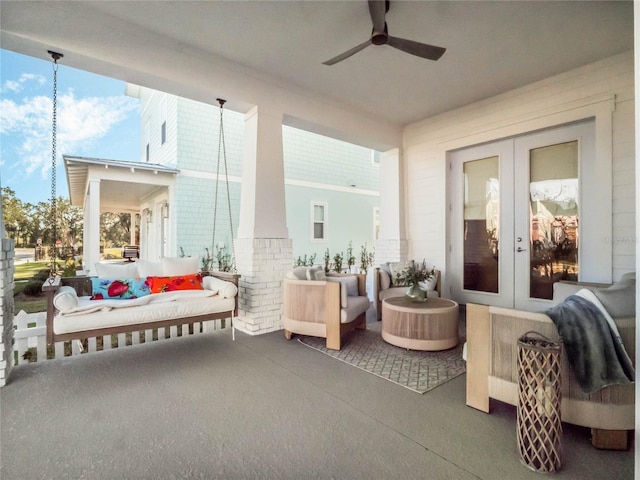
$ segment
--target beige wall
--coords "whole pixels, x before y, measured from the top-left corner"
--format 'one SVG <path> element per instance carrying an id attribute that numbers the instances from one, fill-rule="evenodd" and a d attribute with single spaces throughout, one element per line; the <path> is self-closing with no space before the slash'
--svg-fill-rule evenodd
<path id="1" fill-rule="evenodd" d="M 612 278 L 617 279 L 626 271 L 635 271 L 634 102 L 633 52 L 627 52 L 441 115 L 407 126 L 404 132 L 405 217 L 410 258 L 424 258 L 438 266 L 446 266 L 448 245 L 447 224 L 447 151 L 510 137 L 591 117 L 596 117 L 596 153 L 598 162 L 610 162 L 612 180 L 599 188 L 612 188 L 612 232 L 603 234 L 603 243 L 609 243 L 612 253 Z M 446 271 L 443 279 L 446 283 Z"/>

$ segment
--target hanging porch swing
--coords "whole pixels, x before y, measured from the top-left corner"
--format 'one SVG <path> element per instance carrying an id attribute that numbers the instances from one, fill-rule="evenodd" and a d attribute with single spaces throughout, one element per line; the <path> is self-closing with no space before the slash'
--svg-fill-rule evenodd
<path id="1" fill-rule="evenodd" d="M 226 149 L 224 133 L 223 116 L 223 107 L 226 102 L 224 99 L 217 98 L 220 108 L 219 110 L 220 114 L 218 144 L 214 206 L 212 241 L 211 251 L 215 253 L 219 271 L 237 273 L 234 243 L 234 238 L 233 223 L 231 207 Z M 224 247 L 222 247 L 220 242 L 216 243 L 216 232 L 218 209 L 218 197 L 220 178 L 220 173 L 221 159 L 223 161 L 227 203 L 229 219 L 229 226 L 230 244 L 231 252 L 230 256 L 223 253 Z"/>
<path id="2" fill-rule="evenodd" d="M 57 193 L 56 182 L 57 146 L 57 82 L 58 62 L 64 55 L 60 53 L 48 50 L 48 54 L 52 57 L 53 77 L 52 108 L 52 146 L 51 169 L 51 194 L 50 203 L 49 226 L 51 238 L 49 276 L 49 283 L 53 284 L 54 279 L 58 271 L 57 258 L 58 260 L 57 241 L 57 201 L 56 197 Z"/>

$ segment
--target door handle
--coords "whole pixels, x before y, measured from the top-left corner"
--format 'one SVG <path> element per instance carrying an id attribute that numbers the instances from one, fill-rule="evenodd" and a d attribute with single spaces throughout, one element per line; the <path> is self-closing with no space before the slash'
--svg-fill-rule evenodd
<path id="1" fill-rule="evenodd" d="M 527 250 L 525 249 L 521 249 L 523 248 L 519 247 L 515 250 L 518 252 L 523 252 Z"/>

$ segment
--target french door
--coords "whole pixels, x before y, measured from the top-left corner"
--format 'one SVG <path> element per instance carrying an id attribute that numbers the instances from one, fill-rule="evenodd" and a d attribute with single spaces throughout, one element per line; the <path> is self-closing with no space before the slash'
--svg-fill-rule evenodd
<path id="1" fill-rule="evenodd" d="M 542 311 L 550 306 L 554 283 L 560 280 L 577 280 L 580 273 L 581 243 L 581 172 L 594 162 L 594 129 L 592 121 L 451 152 L 449 159 L 451 172 L 450 180 L 451 204 L 449 228 L 450 248 L 449 256 L 451 296 L 460 303 L 477 303 L 533 311 Z"/>

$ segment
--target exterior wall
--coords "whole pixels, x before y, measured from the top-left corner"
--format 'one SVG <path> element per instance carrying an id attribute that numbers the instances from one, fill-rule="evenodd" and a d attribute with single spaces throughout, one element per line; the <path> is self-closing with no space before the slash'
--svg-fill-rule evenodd
<path id="1" fill-rule="evenodd" d="M 374 249 L 374 207 L 379 206 L 379 169 L 373 150 L 283 125 L 283 148 L 285 175 L 286 216 L 294 257 L 317 254 L 316 263 L 321 263 L 327 247 L 332 256 L 339 251 L 346 252 L 348 242 L 352 240 L 355 254 L 359 259 L 360 247 L 366 243 L 369 251 Z M 221 180 L 218 186 L 218 201 L 216 239 L 212 238 L 220 118 L 219 107 L 165 94 L 140 87 L 140 96 L 142 107 L 142 134 L 141 161 L 145 158 L 145 123 L 150 124 L 150 161 L 180 168 L 172 203 L 172 237 L 170 255 L 181 254 L 202 258 L 213 244 L 224 243 L 230 253 L 229 219 L 222 156 L 220 167 Z M 234 233 L 238 231 L 242 173 L 242 154 L 244 130 L 244 115 L 224 109 L 224 132 Z M 312 243 L 311 238 L 311 201 L 326 201 L 329 205 L 328 240 L 322 243 Z M 160 148 L 160 105 L 164 100 L 167 105 L 167 143 Z M 151 209 L 159 201 L 159 197 L 147 199 Z"/>
<path id="2" fill-rule="evenodd" d="M 424 258 L 438 266 L 447 264 L 447 151 L 510 137 L 594 116 L 596 120 L 596 154 L 599 161 L 611 161 L 613 195 L 612 212 L 613 232 L 603 232 L 603 248 L 612 247 L 612 271 L 609 275 L 614 281 L 626 272 L 635 270 L 635 242 L 634 129 L 633 52 L 628 52 L 565 73 L 408 126 L 405 130 L 404 145 L 405 150 L 406 222 L 409 257 Z M 613 112 L 595 115 L 599 105 L 609 102 L 613 105 Z M 608 179 L 604 184 L 583 186 L 583 188 L 609 188 Z M 443 279 L 446 285 L 446 272 Z"/>
<path id="3" fill-rule="evenodd" d="M 316 264 L 322 263 L 325 250 L 329 248 L 331 259 L 337 251 L 346 254 L 349 241 L 352 241 L 355 256 L 359 261 L 360 247 L 366 243 L 369 251 L 374 249 L 374 208 L 379 206 L 379 164 L 373 161 L 372 150 L 319 135 L 285 126 L 283 130 L 283 140 L 286 192 L 287 225 L 293 242 L 293 259 L 316 254 Z M 312 239 L 312 202 L 327 202 L 326 241 L 317 241 Z"/>
<path id="4" fill-rule="evenodd" d="M 337 252 L 341 252 L 344 259 L 343 266 L 347 266 L 346 251 L 351 240 L 354 254 L 358 265 L 360 258 L 360 250 L 362 245 L 367 244 L 367 248 L 370 252 L 374 249 L 373 236 L 373 223 L 374 209 L 379 203 L 377 192 L 367 195 L 362 195 L 355 197 L 350 193 L 308 186 L 287 185 L 286 189 L 287 207 L 287 223 L 290 235 L 293 240 L 293 250 L 294 260 L 305 255 L 316 254 L 315 264 L 322 264 L 326 249 L 329 249 L 331 260 Z M 312 202 L 327 202 L 327 223 L 325 227 L 326 241 L 312 240 Z"/>
<path id="5" fill-rule="evenodd" d="M 141 139 L 140 162 L 146 162 L 146 146 L 149 142 L 149 163 L 157 163 L 173 167 L 177 166 L 176 158 L 177 148 L 177 97 L 161 92 L 141 88 L 140 98 L 142 107 L 141 112 Z M 164 144 L 161 143 L 162 110 L 166 110 L 166 140 Z"/>

